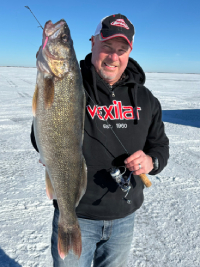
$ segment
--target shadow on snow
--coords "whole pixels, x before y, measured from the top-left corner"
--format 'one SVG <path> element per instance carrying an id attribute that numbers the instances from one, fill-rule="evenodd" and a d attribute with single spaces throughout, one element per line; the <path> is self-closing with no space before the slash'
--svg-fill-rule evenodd
<path id="1" fill-rule="evenodd" d="M 14 259 L 12 259 L 7 255 L 6 255 L 4 251 L 0 248 L 0 267 L 22 267 L 21 265 L 17 263 Z"/>
<path id="2" fill-rule="evenodd" d="M 164 122 L 168 122 L 176 124 L 186 125 L 189 126 L 196 127 L 200 128 L 200 109 L 187 109 L 185 110 L 163 110 L 162 119 Z"/>

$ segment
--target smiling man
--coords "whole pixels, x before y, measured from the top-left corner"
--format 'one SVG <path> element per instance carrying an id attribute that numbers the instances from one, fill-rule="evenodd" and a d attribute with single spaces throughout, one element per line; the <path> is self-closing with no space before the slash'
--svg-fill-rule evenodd
<path id="1" fill-rule="evenodd" d="M 82 240 L 82 251 L 80 259 L 76 259 L 71 250 L 64 261 L 58 255 L 57 247 L 59 210 L 56 200 L 53 201 L 55 209 L 53 222 L 52 245 L 52 254 L 55 267 L 90 267 L 92 262 L 94 267 L 126 267 L 128 257 L 134 235 L 134 223 L 135 213 L 142 205 L 144 198 L 143 192 L 144 186 L 139 176 L 143 173 L 153 175 L 158 174 L 166 166 L 169 155 L 169 142 L 164 130 L 164 125 L 162 121 L 162 113 L 160 103 L 144 85 L 145 81 L 145 74 L 139 64 L 129 56 L 133 46 L 133 41 L 135 32 L 133 24 L 124 15 L 116 14 L 103 18 L 98 25 L 95 34 L 91 37 L 92 51 L 80 64 L 86 95 L 86 107 L 83 152 L 87 166 L 87 189 L 76 210 L 81 230 Z M 32 131 L 32 142 L 35 146 L 34 136 Z"/>
<path id="2" fill-rule="evenodd" d="M 100 35 L 92 36 L 91 40 L 92 42 L 92 64 L 94 65 L 97 72 L 103 79 L 111 85 L 112 85 L 117 82 L 120 78 L 124 71 L 127 66 L 130 52 L 131 52 L 131 48 L 127 41 L 123 38 L 122 37 L 118 37 L 102 42 L 100 39 Z"/>

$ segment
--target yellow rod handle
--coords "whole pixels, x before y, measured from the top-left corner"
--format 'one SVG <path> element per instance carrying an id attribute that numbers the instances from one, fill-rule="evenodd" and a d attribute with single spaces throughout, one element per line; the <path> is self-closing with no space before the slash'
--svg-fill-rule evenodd
<path id="1" fill-rule="evenodd" d="M 151 182 L 146 175 L 147 174 L 141 174 L 139 175 L 141 179 L 145 185 L 146 187 L 150 187 L 152 184 Z"/>

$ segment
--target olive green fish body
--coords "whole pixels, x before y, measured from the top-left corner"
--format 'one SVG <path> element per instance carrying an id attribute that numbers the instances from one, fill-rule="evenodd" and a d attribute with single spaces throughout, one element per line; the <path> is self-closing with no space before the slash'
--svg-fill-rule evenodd
<path id="1" fill-rule="evenodd" d="M 85 97 L 81 74 L 76 58 L 68 28 L 63 20 L 61 21 L 55 24 L 47 22 L 44 29 L 44 36 L 43 45 L 47 39 L 46 47 L 41 47 L 37 56 L 37 65 L 38 69 L 36 89 L 33 100 L 34 114 L 34 130 L 37 144 L 42 162 L 46 168 L 47 193 L 50 198 L 57 198 L 60 214 L 58 230 L 58 252 L 63 259 L 71 248 L 76 255 L 80 256 L 81 252 L 81 235 L 75 211 L 75 209 L 84 193 L 86 189 L 86 166 L 82 151 L 84 121 L 85 105 Z M 65 39 L 63 43 L 61 42 L 60 35 Z"/>

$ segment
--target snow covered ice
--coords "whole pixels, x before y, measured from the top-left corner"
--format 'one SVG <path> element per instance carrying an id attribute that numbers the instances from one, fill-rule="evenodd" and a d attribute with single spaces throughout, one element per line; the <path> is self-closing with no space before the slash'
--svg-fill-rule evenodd
<path id="1" fill-rule="evenodd" d="M 199 196 L 200 188 L 200 75 L 194 74 L 147 73 L 146 85 L 160 101 L 163 109 L 163 116 L 166 132 L 170 140 L 170 157 L 168 165 L 161 174 L 149 177 L 152 182 L 152 186 L 145 189 L 145 200 L 143 205 L 136 214 L 134 237 L 127 267 L 200 267 L 200 200 Z M 52 202 L 47 199 L 45 188 L 44 169 L 42 165 L 38 163 L 39 158 L 30 142 L 30 132 L 32 121 L 32 96 L 35 88 L 36 74 L 36 68 L 0 67 L 0 185 L 0 267 L 51 267 L 52 263 L 50 248 L 51 230 L 53 211 Z"/>

